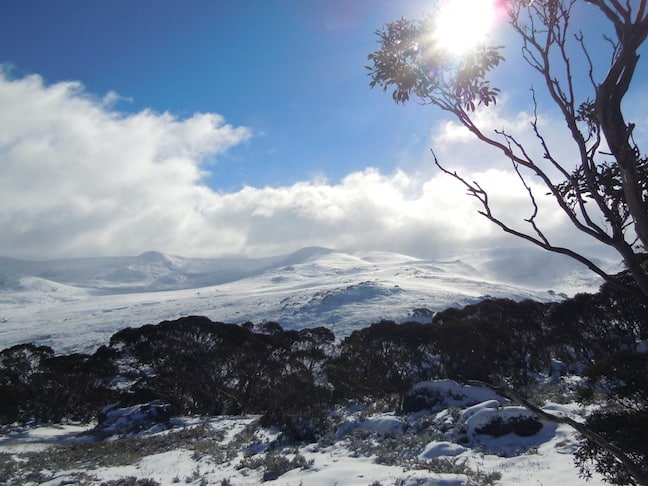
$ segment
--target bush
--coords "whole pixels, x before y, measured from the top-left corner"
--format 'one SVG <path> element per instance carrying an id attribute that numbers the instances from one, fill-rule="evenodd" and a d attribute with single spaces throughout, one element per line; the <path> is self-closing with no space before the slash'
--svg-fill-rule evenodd
<path id="1" fill-rule="evenodd" d="M 391 394 L 398 394 L 401 398 L 414 383 L 435 378 L 441 374 L 436 349 L 431 337 L 433 326 L 414 322 L 397 324 L 392 321 L 382 321 L 367 328 L 355 331 L 341 342 L 338 355 L 330 360 L 327 364 L 326 372 L 338 400 L 351 399 L 366 397 L 381 398 Z"/>
<path id="2" fill-rule="evenodd" d="M 139 479 L 135 477 L 129 476 L 131 477 L 124 478 L 117 480 L 112 480 L 100 483 L 100 486 L 158 486 L 161 484 L 155 480 L 149 479 Z"/>
<path id="3" fill-rule="evenodd" d="M 0 351 L 0 423 L 20 422 L 25 423 L 30 421 L 45 422 L 59 422 L 65 419 L 86 421 L 92 419 L 97 408 L 115 398 L 116 393 L 108 387 L 115 374 L 115 368 L 109 360 L 110 352 L 101 347 L 94 355 L 76 354 L 56 356 L 50 347 L 23 344 Z"/>
<path id="4" fill-rule="evenodd" d="M 475 430 L 475 433 L 489 435 L 495 437 L 500 437 L 508 434 L 513 433 L 521 437 L 527 437 L 535 435 L 541 430 L 543 426 L 541 422 L 535 418 L 531 417 L 515 417 L 505 420 L 500 417 L 496 417 L 482 427 Z"/>
<path id="5" fill-rule="evenodd" d="M 275 480 L 288 471 L 299 468 L 306 469 L 312 466 L 313 461 L 307 461 L 301 454 L 295 454 L 293 458 L 289 459 L 284 455 L 277 453 L 269 453 L 263 456 L 247 458 L 242 461 L 239 467 L 242 468 L 257 469 L 261 468 L 263 471 L 262 480 L 263 482 Z"/>
<path id="6" fill-rule="evenodd" d="M 634 412 L 628 411 L 620 412 L 602 411 L 591 414 L 587 419 L 587 426 L 623 450 L 643 472 L 644 476 L 648 476 L 648 441 L 646 441 L 645 432 L 648 428 L 648 411 L 644 410 L 640 412 Z M 574 456 L 582 477 L 591 477 L 590 468 L 601 474 L 606 481 L 619 485 L 636 484 L 619 461 L 608 452 L 589 440 L 583 438 Z"/>

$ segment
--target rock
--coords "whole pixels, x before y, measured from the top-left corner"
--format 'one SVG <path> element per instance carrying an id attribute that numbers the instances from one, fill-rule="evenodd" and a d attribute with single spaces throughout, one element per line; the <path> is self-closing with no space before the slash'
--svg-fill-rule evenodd
<path id="1" fill-rule="evenodd" d="M 419 456 L 420 458 L 427 459 L 433 459 L 439 457 L 451 457 L 456 456 L 467 450 L 467 448 L 451 442 L 445 441 L 434 441 L 426 445 L 426 446 Z"/>
<path id="2" fill-rule="evenodd" d="M 157 432 L 169 428 L 172 415 L 171 413 L 172 405 L 166 404 L 159 400 L 155 400 L 148 403 L 135 405 L 128 407 L 120 408 L 118 403 L 109 405 L 103 408 L 99 413 L 97 426 L 93 429 L 92 433 L 103 438 L 113 436 L 117 436 L 121 437 L 132 436 L 144 432 Z"/>
<path id="3" fill-rule="evenodd" d="M 415 385 L 408 391 L 404 398 L 403 405 L 403 413 L 411 413 L 423 410 L 428 410 L 433 413 L 451 407 L 464 407 L 473 405 L 488 400 L 501 400 L 501 397 L 491 390 L 483 387 L 467 385 L 462 385 L 452 380 L 447 379 L 432 381 L 422 382 Z"/>

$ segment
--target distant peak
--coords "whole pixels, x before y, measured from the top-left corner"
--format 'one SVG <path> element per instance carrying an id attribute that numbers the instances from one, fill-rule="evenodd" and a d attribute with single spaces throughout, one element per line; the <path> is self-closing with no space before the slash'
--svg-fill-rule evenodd
<path id="1" fill-rule="evenodd" d="M 154 262 L 167 261 L 167 257 L 163 253 L 156 251 L 147 251 L 137 256 L 137 260 L 148 262 Z"/>
<path id="2" fill-rule="evenodd" d="M 276 260 L 275 261 L 281 265 L 289 265 L 303 263 L 318 257 L 328 255 L 336 251 L 328 248 L 314 246 L 310 246 L 308 247 L 304 247 L 292 253 L 283 256 Z"/>
<path id="3" fill-rule="evenodd" d="M 316 256 L 327 255 L 334 252 L 335 250 L 323 247 L 313 246 L 307 246 L 309 247 L 304 247 L 298 250 L 291 255 L 294 256 L 311 257 Z"/>

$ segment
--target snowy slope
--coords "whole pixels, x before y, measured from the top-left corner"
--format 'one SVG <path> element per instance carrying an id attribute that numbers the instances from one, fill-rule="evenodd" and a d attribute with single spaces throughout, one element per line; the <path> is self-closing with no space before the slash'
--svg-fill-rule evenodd
<path id="1" fill-rule="evenodd" d="M 134 257 L 58 260 L 37 262 L 0 258 L 0 349 L 24 342 L 49 345 L 59 352 L 89 351 L 106 342 L 113 333 L 124 327 L 134 327 L 189 315 L 205 315 L 213 320 L 236 323 L 275 320 L 287 329 L 328 325 L 339 337 L 383 318 L 399 321 L 415 318 L 426 320 L 435 311 L 476 302 L 487 296 L 545 301 L 560 298 L 561 293 L 571 295 L 578 291 L 595 291 L 601 281 L 575 263 L 531 249 L 475 253 L 449 258 L 426 260 L 385 252 L 345 253 L 323 248 L 303 248 L 291 254 L 268 258 L 193 259 L 150 252 Z"/>
<path id="2" fill-rule="evenodd" d="M 478 301 L 487 296 L 547 301 L 580 291 L 595 291 L 601 283 L 587 271 L 563 259 L 532 250 L 481 252 L 427 260 L 386 252 L 345 253 L 322 248 L 306 248 L 292 254 L 262 259 L 192 259 L 151 252 L 135 257 L 31 262 L 0 258 L 0 349 L 25 341 L 49 345 L 59 352 L 91 351 L 120 329 L 195 314 L 226 322 L 277 320 L 286 328 L 328 325 L 339 337 L 383 318 L 429 320 L 433 312 Z M 115 463 L 103 465 L 84 458 L 81 466 L 66 460 L 61 448 L 51 455 L 49 447 L 91 443 L 87 433 L 95 424 L 19 428 L 0 431 L 0 452 L 9 464 L 33 465 L 47 485 L 75 484 L 80 477 L 98 481 L 119 481 L 129 477 L 150 478 L 162 484 L 261 484 L 264 469 L 253 464 L 267 464 L 275 454 L 292 459 L 297 452 L 308 464 L 291 470 L 267 484 L 295 485 L 368 484 L 449 485 L 476 484 L 467 476 L 454 471 L 454 465 L 486 474 L 499 473 L 498 485 L 536 484 L 605 485 L 597 474 L 588 483 L 579 477 L 572 456 L 578 438 L 572 429 L 545 422 L 537 433 L 526 438 L 511 434 L 493 438 L 479 431 L 489 420 L 522 416 L 529 413 L 471 387 L 465 387 L 464 392 L 472 401 L 445 404 L 450 408 L 399 415 L 369 403 L 337 412 L 340 426 L 332 437 L 321 443 L 271 449 L 278 432 L 258 427 L 257 417 L 175 417 L 171 431 L 143 433 L 141 443 L 114 442 Z M 574 405 L 547 403 L 544 410 L 577 418 L 583 411 Z M 382 443 L 389 445 L 386 452 L 404 454 L 403 463 L 388 464 L 377 458 Z M 450 387 L 448 397 L 456 401 L 459 385 L 442 379 L 432 386 Z M 426 463 L 447 465 L 447 472 L 426 471 Z M 23 484 L 19 465 L 7 484 Z M 158 438 L 174 433 L 174 440 L 162 441 Z M 138 450 L 125 460 L 131 446 Z M 614 262 L 601 262 L 612 269 Z"/>
<path id="3" fill-rule="evenodd" d="M 89 484 L 107 481 L 135 484 L 135 478 L 148 479 L 165 486 L 178 484 L 251 486 L 260 484 L 329 486 L 334 485 L 365 486 L 374 484 L 412 486 L 464 486 L 477 484 L 516 485 L 563 485 L 602 486 L 606 483 L 596 473 L 587 481 L 579 476 L 572 455 L 579 439 L 569 427 L 549 422 L 539 422 L 539 429 L 532 435 L 520 436 L 514 433 L 494 437 L 480 429 L 491 421 L 533 417 L 530 412 L 506 402 L 489 390 L 479 387 L 463 386 L 447 380 L 422 384 L 447 390 L 448 403 L 439 408 L 408 414 L 381 411 L 372 404 L 359 404 L 336 410 L 339 425 L 335 433 L 317 443 L 280 443 L 277 429 L 261 428 L 256 416 L 176 417 L 167 425 L 153 425 L 150 429 L 120 439 L 118 426 L 100 448 L 92 448 L 94 425 L 51 425 L 0 431 L 0 453 L 4 453 L 14 468 L 7 485 L 19 485 L 27 477 L 37 477 L 46 485 Z M 547 403 L 543 408 L 549 413 L 566 415 L 578 419 L 579 408 L 574 405 Z M 283 468 L 274 481 L 263 474 L 281 458 L 286 462 L 294 460 L 302 457 L 302 464 Z M 131 418 L 134 407 L 115 410 L 125 412 L 122 416 Z M 71 453 L 69 449 L 87 450 L 83 455 Z"/>

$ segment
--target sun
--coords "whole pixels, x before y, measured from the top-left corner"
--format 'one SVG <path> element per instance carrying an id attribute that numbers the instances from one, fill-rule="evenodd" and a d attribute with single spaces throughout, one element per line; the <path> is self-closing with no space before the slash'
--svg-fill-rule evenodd
<path id="1" fill-rule="evenodd" d="M 434 36 L 439 46 L 453 54 L 460 55 L 474 47 L 484 40 L 491 31 L 495 23 L 497 9 L 495 0 L 443 0 L 436 21 Z"/>

